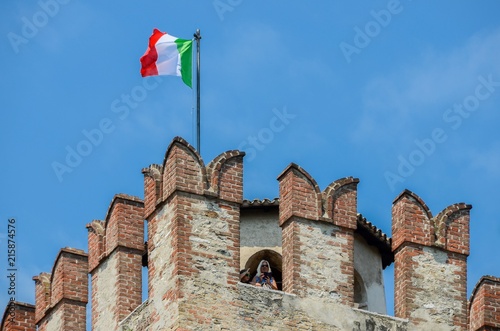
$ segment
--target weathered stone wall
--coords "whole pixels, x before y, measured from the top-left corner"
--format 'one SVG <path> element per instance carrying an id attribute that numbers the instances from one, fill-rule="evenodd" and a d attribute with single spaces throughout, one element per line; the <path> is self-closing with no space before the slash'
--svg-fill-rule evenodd
<path id="1" fill-rule="evenodd" d="M 148 222 L 148 292 L 150 312 L 149 322 L 156 325 L 158 329 L 173 329 L 174 325 L 178 319 L 178 304 L 177 300 L 179 295 L 176 289 L 177 275 L 176 277 L 177 252 L 175 248 L 178 241 L 183 240 L 175 230 L 175 222 L 174 203 L 167 203 L 164 208 L 160 209 Z"/>
<path id="2" fill-rule="evenodd" d="M 88 233 L 89 257 L 89 267 L 88 271 L 91 275 L 92 283 L 92 330 L 115 330 L 118 326 L 119 322 L 132 312 L 142 302 L 142 256 L 144 252 L 144 202 L 139 198 L 122 194 L 118 194 L 113 197 L 104 222 L 95 220 L 87 225 Z"/>
<path id="3" fill-rule="evenodd" d="M 38 331 L 56 331 L 65 330 L 64 327 L 64 310 L 61 308 L 64 308 L 63 304 L 59 305 L 58 309 L 53 311 L 49 311 L 47 315 L 43 320 L 38 323 Z"/>
<path id="4" fill-rule="evenodd" d="M 242 152 L 227 152 L 217 156 L 206 168 L 195 150 L 183 140 L 177 138 L 168 148 L 163 165 L 160 183 L 161 191 L 151 184 L 151 178 L 146 181 L 146 191 L 155 189 L 156 198 L 156 211 L 149 216 L 148 223 L 149 296 L 148 305 L 150 313 L 149 321 L 153 329 L 174 329 L 178 327 L 196 329 L 228 318 L 228 308 L 233 301 L 234 289 L 239 276 L 240 248 L 239 207 L 242 201 Z M 144 193 L 149 197 L 155 194 Z"/>
<path id="5" fill-rule="evenodd" d="M 366 310 L 382 314 L 387 314 L 384 282 L 383 278 L 382 263 L 380 254 L 377 248 L 367 244 L 361 235 L 355 235 L 354 240 L 354 267 L 361 278 L 363 283 L 362 285 L 366 294 Z"/>
<path id="6" fill-rule="evenodd" d="M 118 259 L 112 254 L 109 259 L 102 262 L 92 273 L 91 279 L 92 293 L 92 330 L 114 330 L 116 326 L 115 306 L 112 303 L 117 296 L 115 283 L 118 278 L 118 273 L 119 269 L 118 264 Z"/>
<path id="7" fill-rule="evenodd" d="M 410 319 L 411 323 L 423 330 L 467 330 L 467 303 L 466 293 L 467 259 L 469 252 L 469 211 L 471 206 L 463 204 L 458 204 L 447 207 L 434 218 L 423 201 L 414 193 L 407 190 L 395 199 L 393 206 L 393 239 L 392 246 L 395 256 L 395 310 L 396 316 Z"/>
<path id="8" fill-rule="evenodd" d="M 334 302 L 340 303 L 342 293 L 338 289 L 338 284 L 342 284 L 350 282 L 348 271 L 340 268 L 341 264 L 350 262 L 351 255 L 344 252 L 343 248 L 354 243 L 348 242 L 354 238 L 341 235 L 338 236 L 340 229 L 332 224 L 305 220 L 296 222 L 296 233 L 299 238 L 297 242 L 299 246 L 298 249 L 301 253 L 301 259 L 302 263 L 299 273 L 299 278 L 304 282 L 302 288 L 301 296 L 322 298 Z"/>
<path id="9" fill-rule="evenodd" d="M 152 329 L 150 327 L 151 323 L 150 319 L 151 315 L 149 303 L 151 301 L 146 300 L 121 322 L 117 331 L 147 331 Z"/>
<path id="10" fill-rule="evenodd" d="M 281 232 L 278 219 L 279 216 L 277 207 L 270 211 L 262 211 L 262 209 L 250 210 L 241 213 L 240 228 L 241 247 L 281 247 L 282 243 Z"/>
<path id="11" fill-rule="evenodd" d="M 409 325 L 407 320 L 395 318 L 327 302 L 320 298 L 303 298 L 280 291 L 276 291 L 260 288 L 247 284 L 238 283 L 234 291 L 234 301 L 229 305 L 220 308 L 226 312 L 218 318 L 211 318 L 204 323 L 192 326 L 182 324 L 182 328 L 188 330 L 225 330 L 252 331 L 257 330 L 280 331 L 318 330 L 331 331 L 409 331 L 413 330 Z M 150 325 L 149 320 L 143 316 L 148 316 L 149 303 L 147 302 L 142 305 L 122 323 L 120 331 L 145 331 L 160 330 Z"/>
<path id="12" fill-rule="evenodd" d="M 222 323 L 231 313 L 231 307 L 234 300 L 234 288 L 238 279 L 239 259 L 239 248 L 234 246 L 240 244 L 230 239 L 232 235 L 231 228 L 238 219 L 239 211 L 236 205 L 213 201 L 206 201 L 189 198 L 185 201 L 191 205 L 185 217 L 193 218 L 183 227 L 187 238 L 183 238 L 185 253 L 180 253 L 180 259 L 184 254 L 186 263 L 185 272 L 179 274 L 179 281 L 180 297 L 178 301 L 179 307 L 179 317 L 182 321 L 182 326 L 202 330 L 208 325 Z"/>
<path id="13" fill-rule="evenodd" d="M 454 282 L 459 281 L 461 276 L 464 272 L 462 263 L 453 263 L 449 258 L 447 253 L 433 247 L 424 247 L 421 249 L 411 250 L 411 254 L 408 258 L 414 266 L 413 272 L 410 275 L 410 282 L 420 293 L 416 293 L 413 299 L 413 308 L 410 313 L 409 318 L 417 323 L 422 330 L 465 330 L 464 325 L 460 326 L 453 324 L 457 316 L 466 316 L 466 314 L 463 297 L 459 289 L 455 286 Z M 422 295 L 421 293 L 426 293 L 429 295 Z"/>
<path id="14" fill-rule="evenodd" d="M 282 246 L 281 230 L 278 219 L 279 215 L 277 206 L 264 211 L 260 208 L 252 210 L 242 210 L 240 217 L 240 269 L 245 268 L 245 265 L 249 260 L 255 254 L 264 250 L 271 250 L 281 255 L 282 255 Z"/>
<path id="15" fill-rule="evenodd" d="M 329 302 L 323 298 L 303 298 L 282 292 L 263 289 L 240 283 L 238 289 L 240 302 L 238 306 L 238 319 L 234 325 L 234 330 L 334 330 L 343 331 L 347 330 L 360 331 L 383 330 L 390 331 L 404 331 L 409 330 L 407 321 L 364 311 Z"/>
<path id="16" fill-rule="evenodd" d="M 333 182 L 322 192 L 313 178 L 303 168 L 291 163 L 278 178 L 280 189 L 280 224 L 283 230 L 283 291 L 303 297 L 319 297 L 351 307 L 354 302 L 354 231 L 357 226 L 357 194 L 356 187 L 359 180 L 352 178 L 346 178 Z"/>

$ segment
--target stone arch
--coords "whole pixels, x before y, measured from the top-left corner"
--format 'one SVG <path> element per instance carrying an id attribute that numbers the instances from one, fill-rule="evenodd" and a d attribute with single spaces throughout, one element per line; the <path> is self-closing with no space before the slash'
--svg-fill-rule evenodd
<path id="1" fill-rule="evenodd" d="M 273 250 L 268 249 L 264 249 L 255 253 L 249 258 L 245 264 L 245 269 L 250 268 L 251 279 L 256 275 L 258 265 L 262 259 L 269 261 L 272 269 L 273 276 L 276 281 L 278 286 L 278 290 L 282 290 L 282 255 Z"/>
<path id="2" fill-rule="evenodd" d="M 354 270 L 354 303 L 357 304 L 359 309 L 364 309 L 366 310 L 368 307 L 367 301 L 368 302 L 366 287 L 363 280 L 361 276 L 357 271 L 358 270 Z"/>

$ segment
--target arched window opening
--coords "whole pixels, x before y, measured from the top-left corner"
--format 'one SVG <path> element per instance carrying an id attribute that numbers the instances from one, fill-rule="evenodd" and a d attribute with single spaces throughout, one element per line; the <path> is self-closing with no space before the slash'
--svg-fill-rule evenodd
<path id="1" fill-rule="evenodd" d="M 261 260 L 266 260 L 270 263 L 273 276 L 276 281 L 278 288 L 278 290 L 282 290 L 282 256 L 278 253 L 272 250 L 265 249 L 257 252 L 250 257 L 245 264 L 245 268 L 250 268 L 251 279 L 254 277 L 257 271 L 257 268 Z"/>
<path id="2" fill-rule="evenodd" d="M 354 302 L 357 306 L 357 308 L 366 310 L 368 308 L 367 301 L 366 289 L 363 280 L 359 274 L 355 269 L 354 272 Z"/>

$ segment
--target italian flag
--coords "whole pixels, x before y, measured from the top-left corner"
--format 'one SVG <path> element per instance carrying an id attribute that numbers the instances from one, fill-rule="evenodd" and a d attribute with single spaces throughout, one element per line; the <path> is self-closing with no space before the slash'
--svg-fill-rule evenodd
<path id="1" fill-rule="evenodd" d="M 190 87 L 192 87 L 192 40 L 179 39 L 166 33 L 162 32 L 155 28 L 149 40 L 149 44 L 145 54 L 140 58 L 141 66 L 141 73 L 142 77 L 160 75 L 173 75 L 182 77 L 183 82 Z"/>

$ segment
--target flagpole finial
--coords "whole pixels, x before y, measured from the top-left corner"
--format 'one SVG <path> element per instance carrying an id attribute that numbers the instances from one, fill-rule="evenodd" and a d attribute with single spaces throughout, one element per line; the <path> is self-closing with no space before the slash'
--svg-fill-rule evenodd
<path id="1" fill-rule="evenodd" d="M 193 36 L 194 36 L 195 39 L 199 40 L 203 37 L 201 37 L 200 29 L 197 29 Z"/>

